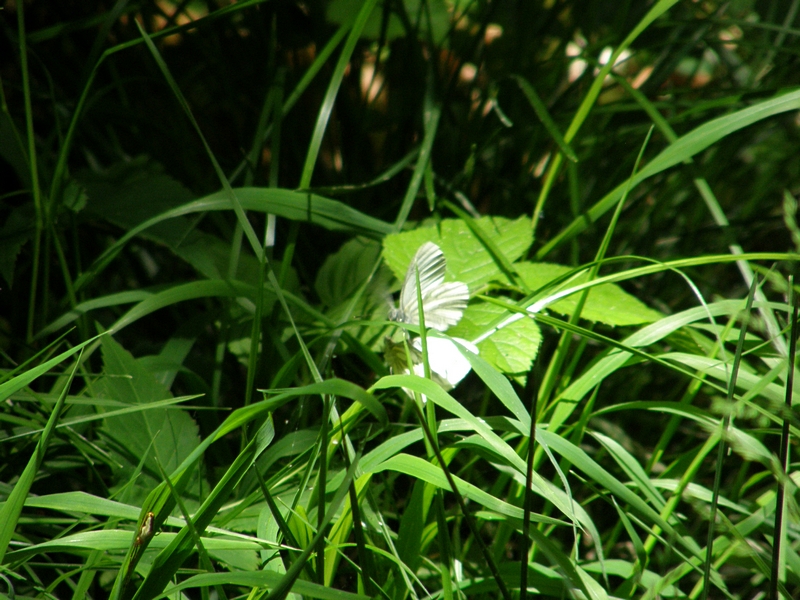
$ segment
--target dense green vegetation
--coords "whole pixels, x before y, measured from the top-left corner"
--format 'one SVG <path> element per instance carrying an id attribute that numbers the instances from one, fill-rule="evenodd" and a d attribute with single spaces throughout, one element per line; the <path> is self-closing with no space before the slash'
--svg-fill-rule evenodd
<path id="1" fill-rule="evenodd" d="M 800 593 L 797 412 L 785 407 L 794 369 L 793 271 L 800 243 L 795 197 L 800 193 L 797 2 L 417 0 L 17 2 L 3 6 L 0 57 L 0 597 L 17 598 L 447 598 L 798 598 Z M 430 295 L 463 290 L 470 300 L 457 324 L 445 323 Z M 450 286 L 424 272 L 418 250 L 443 251 Z"/>

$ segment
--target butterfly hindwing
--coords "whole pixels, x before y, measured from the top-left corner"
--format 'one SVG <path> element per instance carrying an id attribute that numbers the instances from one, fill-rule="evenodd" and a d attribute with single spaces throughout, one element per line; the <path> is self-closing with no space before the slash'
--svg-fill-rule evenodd
<path id="1" fill-rule="evenodd" d="M 458 344 L 474 354 L 478 354 L 478 348 L 466 340 L 458 338 L 450 339 L 432 336 L 427 338 L 428 352 L 428 360 L 431 372 L 435 377 L 435 381 L 447 391 L 455 386 L 471 371 L 471 364 L 459 348 Z M 413 338 L 411 346 L 419 353 L 420 363 L 422 362 L 422 348 L 420 338 Z M 424 377 L 424 367 L 420 364 L 419 369 L 415 368 L 415 373 Z"/>
<path id="2" fill-rule="evenodd" d="M 468 374 L 471 369 L 470 363 L 458 346 L 460 345 L 473 354 L 478 354 L 478 348 L 469 342 L 459 338 L 450 339 L 432 336 L 427 338 L 428 348 L 428 358 L 432 379 L 438 383 L 443 389 L 450 390 L 455 386 Z M 413 373 L 421 377 L 425 377 L 421 341 L 420 337 L 414 337 L 407 346 L 401 343 L 394 343 L 389 337 L 385 341 L 384 356 L 392 372 L 396 374 L 407 373 Z M 408 357 L 412 362 L 409 368 Z"/>

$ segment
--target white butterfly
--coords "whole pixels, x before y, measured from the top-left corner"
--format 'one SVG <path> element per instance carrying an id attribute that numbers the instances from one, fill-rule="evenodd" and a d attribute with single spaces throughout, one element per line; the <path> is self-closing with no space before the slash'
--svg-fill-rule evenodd
<path id="1" fill-rule="evenodd" d="M 413 258 L 406 273 L 401 289 L 398 307 L 391 310 L 389 318 L 398 322 L 419 325 L 420 314 L 416 283 L 419 276 L 420 294 L 426 327 L 442 331 L 459 322 L 469 299 L 469 290 L 466 284 L 459 282 L 445 283 L 446 259 L 439 246 L 431 242 L 426 242 L 420 246 Z M 461 339 L 454 340 L 431 336 L 427 338 L 428 344 L 428 360 L 433 378 L 447 391 L 458 384 L 470 371 L 471 365 L 458 348 L 458 343 L 477 355 L 478 349 L 473 344 Z M 412 373 L 424 377 L 420 337 L 415 337 L 409 344 L 411 367 L 409 367 L 404 347 L 387 339 L 385 352 L 389 365 L 395 373 Z"/>
<path id="2" fill-rule="evenodd" d="M 398 307 L 391 310 L 389 318 L 397 322 L 418 325 L 420 320 L 416 281 L 419 272 L 420 293 L 426 327 L 442 331 L 453 325 L 457 324 L 466 308 L 469 297 L 469 290 L 466 284 L 459 282 L 444 283 L 446 264 L 445 256 L 439 246 L 432 242 L 426 242 L 420 246 L 412 260 L 406 273 L 401 289 Z"/>

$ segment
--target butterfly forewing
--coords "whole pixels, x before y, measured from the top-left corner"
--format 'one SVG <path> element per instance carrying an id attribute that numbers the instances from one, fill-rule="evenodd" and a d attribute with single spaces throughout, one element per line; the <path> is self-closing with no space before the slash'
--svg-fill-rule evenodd
<path id="1" fill-rule="evenodd" d="M 423 299 L 444 281 L 446 263 L 444 255 L 439 247 L 431 242 L 427 242 L 418 249 L 407 270 L 401 290 L 399 310 L 404 314 L 415 312 L 417 319 L 413 322 L 418 324 L 416 284 L 417 272 L 419 273 L 420 288 Z M 412 322 L 406 318 L 404 322 Z"/>
<path id="2" fill-rule="evenodd" d="M 390 317 L 395 321 L 419 325 L 420 320 L 416 281 L 418 276 L 426 326 L 442 331 L 459 321 L 469 299 L 469 290 L 465 283 L 457 282 L 444 283 L 446 260 L 439 246 L 431 242 L 425 242 L 417 251 L 406 273 L 401 290 L 398 308 L 392 311 Z"/>

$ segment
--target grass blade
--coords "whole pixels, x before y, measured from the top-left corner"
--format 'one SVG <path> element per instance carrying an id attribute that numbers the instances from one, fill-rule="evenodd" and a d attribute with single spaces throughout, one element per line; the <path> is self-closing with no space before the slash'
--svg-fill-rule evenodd
<path id="1" fill-rule="evenodd" d="M 23 472 L 0 511 L 0 564 L 2 563 L 15 530 L 25 502 L 35 478 L 44 460 L 46 451 L 56 426 L 61 416 L 69 389 L 82 357 L 79 354 L 59 398 L 48 419 L 45 429 L 37 443 L 36 447 Z M 3 386 L 15 383 L 17 377 Z"/>

